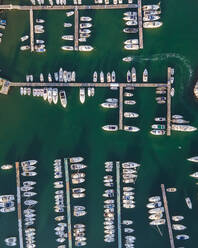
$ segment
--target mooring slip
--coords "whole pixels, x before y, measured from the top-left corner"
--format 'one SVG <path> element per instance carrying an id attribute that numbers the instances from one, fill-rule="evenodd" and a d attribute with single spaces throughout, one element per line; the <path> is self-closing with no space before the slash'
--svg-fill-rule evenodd
<path id="1" fill-rule="evenodd" d="M 22 213 L 21 202 L 21 198 L 20 181 L 20 173 L 19 162 L 17 162 L 15 163 L 16 169 L 16 178 L 17 194 L 17 204 L 18 220 L 18 224 L 19 240 L 19 247 L 22 248 L 23 248 L 23 240 L 22 223 Z"/>
<path id="2" fill-rule="evenodd" d="M 35 51 L 34 50 L 34 27 L 33 14 L 33 10 L 31 9 L 29 10 L 30 18 L 30 40 L 31 52 Z"/>
<path id="3" fill-rule="evenodd" d="M 167 199 L 166 195 L 165 188 L 164 184 L 161 184 L 162 195 L 164 204 L 165 211 L 166 217 L 168 228 L 169 235 L 171 248 L 175 248 L 174 240 L 173 236 L 172 227 L 171 223 L 170 218 L 169 212 Z"/>
<path id="4" fill-rule="evenodd" d="M 75 23 L 74 21 L 75 25 L 75 42 L 74 47 L 76 51 L 78 50 L 79 40 L 78 34 L 79 32 L 79 13 L 77 7 L 75 9 Z"/>
<path id="5" fill-rule="evenodd" d="M 123 87 L 119 87 L 119 94 L 120 92 L 119 97 L 119 129 L 122 130 L 123 128 Z"/>
<path id="6" fill-rule="evenodd" d="M 143 28 L 142 13 L 142 0 L 138 0 L 138 17 L 139 33 L 139 45 L 140 49 L 143 49 Z"/>
<path id="7" fill-rule="evenodd" d="M 25 6 L 15 5 L 9 4 L 11 5 L 0 5 L 0 10 L 6 10 L 4 9 L 11 10 L 31 10 L 29 9 L 38 10 L 68 10 L 77 8 L 78 10 L 95 9 L 126 9 L 137 8 L 137 4 L 126 4 L 108 5 L 78 5 L 80 6 L 72 5 L 56 5 L 50 6 L 52 5 L 34 6 Z"/>
<path id="8" fill-rule="evenodd" d="M 67 208 L 67 213 L 68 229 L 68 247 L 71 248 L 72 248 L 72 236 L 71 219 L 71 213 L 70 196 L 70 192 L 69 175 L 68 165 L 68 161 L 65 157 L 64 162 L 65 172 L 66 188 L 66 192 Z"/>
<path id="9" fill-rule="evenodd" d="M 122 241 L 121 224 L 121 208 L 120 191 L 120 162 L 116 162 L 116 177 L 117 193 L 117 220 L 118 242 L 118 248 L 121 248 L 122 246 Z"/>
<path id="10" fill-rule="evenodd" d="M 171 134 L 171 67 L 168 67 L 168 75 L 167 90 L 167 136 L 170 136 Z"/>

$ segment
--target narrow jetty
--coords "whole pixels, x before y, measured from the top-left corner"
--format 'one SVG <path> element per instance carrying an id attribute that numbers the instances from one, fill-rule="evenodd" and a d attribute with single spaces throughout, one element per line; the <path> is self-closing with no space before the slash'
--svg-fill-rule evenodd
<path id="1" fill-rule="evenodd" d="M 143 49 L 143 28 L 142 13 L 142 0 L 138 0 L 138 17 L 139 33 L 139 45 L 140 49 Z"/>
<path id="2" fill-rule="evenodd" d="M 36 10 L 68 10 L 73 9 L 73 10 L 77 7 L 78 10 L 82 10 L 99 9 L 104 9 L 102 10 L 109 9 L 126 9 L 137 8 L 137 4 L 122 4 L 112 5 L 114 4 L 108 5 L 78 5 L 80 6 L 72 5 L 52 5 L 54 6 L 48 5 L 38 5 L 33 6 L 23 5 L 24 6 L 18 5 L 14 5 L 11 4 L 7 5 L 0 5 L 0 10 L 17 10 L 26 11 L 31 9 Z"/>
<path id="3" fill-rule="evenodd" d="M 122 248 L 122 241 L 121 224 L 121 204 L 120 187 L 120 162 L 116 162 L 116 176 L 117 192 L 117 223 L 118 239 L 118 248 Z"/>
<path id="4" fill-rule="evenodd" d="M 122 130 L 123 128 L 123 87 L 119 87 L 119 94 L 120 92 L 119 96 L 120 94 L 119 99 L 119 130 Z"/>
<path id="5" fill-rule="evenodd" d="M 65 157 L 64 161 L 65 171 L 66 188 L 66 192 L 67 208 L 67 213 L 68 229 L 68 247 L 71 248 L 72 248 L 72 236 L 71 219 L 71 213 L 70 196 L 70 191 L 69 174 L 68 165 L 68 161 Z"/>
<path id="6" fill-rule="evenodd" d="M 34 50 L 34 27 L 33 14 L 33 10 L 31 9 L 29 10 L 30 22 L 30 42 L 31 52 L 35 51 Z"/>
<path id="7" fill-rule="evenodd" d="M 78 31 L 79 27 L 79 14 L 77 6 L 75 9 L 75 23 L 74 21 L 75 25 L 75 36 L 74 34 L 75 42 L 74 47 L 77 52 L 78 50 L 79 39 L 78 35 L 79 29 Z"/>
<path id="8" fill-rule="evenodd" d="M 168 75 L 167 90 L 167 136 L 170 136 L 171 134 L 171 69 L 172 68 L 168 67 Z"/>
<path id="9" fill-rule="evenodd" d="M 17 194 L 17 204 L 18 220 L 18 224 L 19 240 L 19 247 L 22 248 L 23 248 L 23 239 L 22 222 L 22 214 L 21 201 L 21 197 L 20 180 L 20 173 L 19 162 L 17 162 L 15 163 L 16 169 L 16 178 Z"/>
<path id="10" fill-rule="evenodd" d="M 169 235 L 171 248 L 175 248 L 174 240 L 173 235 L 171 222 L 169 213 L 168 204 L 167 198 L 166 195 L 165 188 L 164 184 L 161 184 L 161 187 L 163 199 L 164 205 L 166 216 L 166 217 L 168 228 Z"/>

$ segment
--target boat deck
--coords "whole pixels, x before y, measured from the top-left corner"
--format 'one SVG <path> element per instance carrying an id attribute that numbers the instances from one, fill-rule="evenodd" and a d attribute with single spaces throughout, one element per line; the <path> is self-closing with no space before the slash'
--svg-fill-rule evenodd
<path id="1" fill-rule="evenodd" d="M 171 248 L 175 248 L 174 240 L 173 235 L 171 222 L 169 212 L 168 203 L 166 195 L 165 187 L 164 184 L 161 184 L 162 195 L 164 204 L 165 211 L 166 217 L 168 228 L 170 242 Z"/>
<path id="2" fill-rule="evenodd" d="M 21 248 L 25 247 L 23 245 L 23 239 L 22 218 L 22 214 L 21 201 L 21 197 L 20 180 L 20 171 L 19 162 L 17 162 L 15 163 L 16 169 L 16 178 L 17 194 L 17 206 L 18 220 L 18 224 L 19 240 L 19 247 Z"/>

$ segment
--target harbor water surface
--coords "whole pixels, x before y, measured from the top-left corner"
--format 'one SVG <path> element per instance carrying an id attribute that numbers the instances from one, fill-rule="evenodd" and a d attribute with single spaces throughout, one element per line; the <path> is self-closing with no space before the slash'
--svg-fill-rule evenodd
<path id="1" fill-rule="evenodd" d="M 187 226 L 186 232 L 191 238 L 187 241 L 176 241 L 176 247 L 183 246 L 191 248 L 197 248 L 197 224 L 198 212 L 197 185 L 188 175 L 196 170 L 196 166 L 185 159 L 198 154 L 198 132 L 188 133 L 180 133 L 172 132 L 171 137 L 153 137 L 149 132 L 156 116 L 166 116 L 166 105 L 156 105 L 154 89 L 140 88 L 134 90 L 134 98 L 137 103 L 131 107 L 124 107 L 125 111 L 134 111 L 141 116 L 135 121 L 124 120 L 124 124 L 136 125 L 142 130 L 137 133 L 129 133 L 122 131 L 115 133 L 104 132 L 100 127 L 106 124 L 118 124 L 119 116 L 118 110 L 104 110 L 99 106 L 107 97 L 119 97 L 119 92 L 108 89 L 96 89 L 95 98 L 86 98 L 85 104 L 80 104 L 78 88 L 67 88 L 68 104 L 66 110 L 59 105 L 50 105 L 42 99 L 30 96 L 20 96 L 19 88 L 11 89 L 8 96 L 0 96 L 0 163 L 4 164 L 31 159 L 39 160 L 36 191 L 40 193 L 35 197 L 39 202 L 37 206 L 38 216 L 36 223 L 37 233 L 36 240 L 39 248 L 57 248 L 54 231 L 55 224 L 54 217 L 53 159 L 75 156 L 83 156 L 87 165 L 86 186 L 87 190 L 86 199 L 82 202 L 87 205 L 88 214 L 84 217 L 72 218 L 72 223 L 86 223 L 87 248 L 117 247 L 117 244 L 105 244 L 103 240 L 103 201 L 102 194 L 104 190 L 103 181 L 105 161 L 133 161 L 141 164 L 137 181 L 135 185 L 136 191 L 136 208 L 131 210 L 123 210 L 122 219 L 133 219 L 135 232 L 137 248 L 170 247 L 167 226 L 160 227 L 162 237 L 157 229 L 150 226 L 146 206 L 148 197 L 161 194 L 160 184 L 164 183 L 168 187 L 176 187 L 179 191 L 167 194 L 171 215 L 181 215 L 185 217 L 183 224 Z M 131 69 L 132 65 L 136 67 L 138 81 L 142 82 L 142 71 L 147 67 L 149 74 L 149 82 L 167 82 L 167 66 L 175 67 L 175 95 L 172 101 L 172 113 L 181 114 L 194 126 L 198 127 L 198 104 L 193 95 L 193 89 L 198 73 L 197 67 L 198 63 L 198 35 L 197 31 L 198 15 L 198 1 L 187 2 L 183 0 L 168 1 L 161 1 L 163 27 L 157 30 L 144 30 L 144 50 L 135 52 L 128 52 L 123 49 L 123 42 L 129 37 L 122 32 L 124 25 L 122 19 L 124 10 L 93 10 L 80 11 L 80 15 L 88 15 L 93 17 L 93 31 L 89 44 L 95 48 L 92 53 L 64 52 L 60 48 L 65 42 L 60 38 L 64 33 L 63 22 L 68 21 L 64 11 L 38 11 L 34 12 L 35 18 L 45 18 L 45 34 L 39 36 L 46 39 L 47 53 L 40 55 L 33 53 L 20 51 L 20 37 L 29 33 L 29 13 L 24 11 L 2 11 L 1 16 L 6 17 L 8 23 L 0 48 L 0 76 L 14 82 L 24 82 L 26 74 L 34 74 L 35 81 L 39 79 L 39 75 L 42 71 L 47 79 L 47 73 L 58 71 L 60 67 L 67 70 L 75 70 L 77 75 L 77 82 L 91 82 L 93 72 L 102 70 L 106 73 L 115 69 L 117 82 L 125 82 L 127 69 Z M 18 236 L 17 221 L 17 213 L 0 214 L 0 246 L 5 248 L 4 239 L 9 236 Z M 0 194 L 9 194 L 16 193 L 15 169 L 8 171 L 0 171 Z M 193 204 L 193 210 L 188 209 L 184 201 L 185 196 L 190 196 Z M 126 63 L 122 61 L 123 56 L 134 55 L 133 63 Z M 72 200 L 72 204 L 77 204 L 81 201 Z M 158 1 L 146 1 L 146 3 L 155 3 Z M 3 5 L 9 2 L 3 0 Z"/>

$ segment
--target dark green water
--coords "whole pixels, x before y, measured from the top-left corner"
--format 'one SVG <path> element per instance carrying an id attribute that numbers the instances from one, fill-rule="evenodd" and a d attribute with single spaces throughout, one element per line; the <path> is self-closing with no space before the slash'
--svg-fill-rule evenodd
<path id="1" fill-rule="evenodd" d="M 88 211 L 88 215 L 78 222 L 86 222 L 87 228 L 88 248 L 117 247 L 116 244 L 106 246 L 103 241 L 103 203 L 102 194 L 104 190 L 102 180 L 104 173 L 104 164 L 106 160 L 134 161 L 142 164 L 136 186 L 136 208 L 130 211 L 124 210 L 122 216 L 134 219 L 134 225 L 137 248 L 169 247 L 167 227 L 162 227 L 163 236 L 149 226 L 146 205 L 148 196 L 160 194 L 160 184 L 164 183 L 168 187 L 176 186 L 178 190 L 176 194 L 168 194 L 168 198 L 171 215 L 184 215 L 183 224 L 187 226 L 185 233 L 190 234 L 190 240 L 183 242 L 176 242 L 176 247 L 196 248 L 197 221 L 198 215 L 197 210 L 198 204 L 195 180 L 190 179 L 188 175 L 197 170 L 195 166 L 186 161 L 188 157 L 198 155 L 198 136 L 197 132 L 191 134 L 177 133 L 173 132 L 171 137 L 154 137 L 149 134 L 150 128 L 155 116 L 166 114 L 166 106 L 158 106 L 154 100 L 155 94 L 154 89 L 135 89 L 134 98 L 137 102 L 136 106 L 124 108 L 139 113 L 140 117 L 136 122 L 124 121 L 129 124 L 135 124 L 141 128 L 141 132 L 133 134 L 121 132 L 113 134 L 106 133 L 101 130 L 101 125 L 118 122 L 118 110 L 105 111 L 98 106 L 107 97 L 118 96 L 118 92 L 114 92 L 107 89 L 97 89 L 95 97 L 87 100 L 84 105 L 80 105 L 78 89 L 67 89 L 68 103 L 66 110 L 57 105 L 50 105 L 40 99 L 26 96 L 20 96 L 18 89 L 11 89 L 9 96 L 0 96 L 0 164 L 29 159 L 37 159 L 39 163 L 39 172 L 37 189 L 39 193 L 36 199 L 40 201 L 37 207 L 38 212 L 37 229 L 37 248 L 53 248 L 57 246 L 54 233 L 54 219 L 53 159 L 73 156 L 83 156 L 88 166 L 87 175 L 87 196 L 85 201 Z M 198 2 L 194 0 L 187 2 L 183 0 L 169 1 L 162 1 L 162 16 L 163 26 L 158 30 L 144 30 L 144 50 L 132 53 L 123 50 L 122 43 L 128 37 L 123 32 L 122 11 L 82 11 L 80 15 L 89 15 L 93 17 L 94 29 L 90 44 L 96 48 L 92 53 L 86 55 L 74 52 L 68 53 L 61 51 L 60 46 L 64 45 L 60 37 L 64 32 L 63 23 L 67 21 L 65 11 L 41 12 L 36 12 L 35 17 L 46 18 L 45 36 L 39 35 L 47 40 L 47 53 L 42 55 L 21 52 L 19 38 L 29 32 L 29 13 L 13 11 L 0 14 L 6 17 L 8 24 L 0 48 L 0 60 L 1 76 L 13 81 L 25 81 L 25 75 L 29 73 L 33 74 L 37 80 L 40 72 L 47 73 L 56 71 L 61 67 L 70 70 L 76 70 L 78 82 L 89 82 L 92 78 L 92 74 L 94 70 L 107 72 L 115 69 L 118 82 L 125 80 L 127 70 L 131 68 L 131 64 L 123 63 L 121 58 L 130 54 L 136 56 L 133 63 L 136 68 L 138 80 L 142 79 L 142 72 L 145 67 L 149 70 L 149 80 L 153 82 L 162 82 L 166 80 L 167 66 L 175 67 L 175 94 L 172 105 L 172 113 L 181 114 L 194 126 L 198 127 L 197 103 L 193 96 L 192 90 L 198 74 L 197 65 L 198 59 L 198 35 L 197 31 L 198 15 Z M 3 239 L 9 236 L 17 236 L 17 218 L 16 213 L 0 215 L 0 246 L 4 248 Z M 16 192 L 15 170 L 7 172 L 1 170 L 0 194 L 8 194 Z M 192 198 L 193 211 L 187 209 L 184 199 L 188 194 Z M 146 1 L 146 3 L 154 3 L 154 1 Z M 78 204 L 77 200 L 71 204 Z M 73 218 L 73 222 L 78 221 Z"/>

